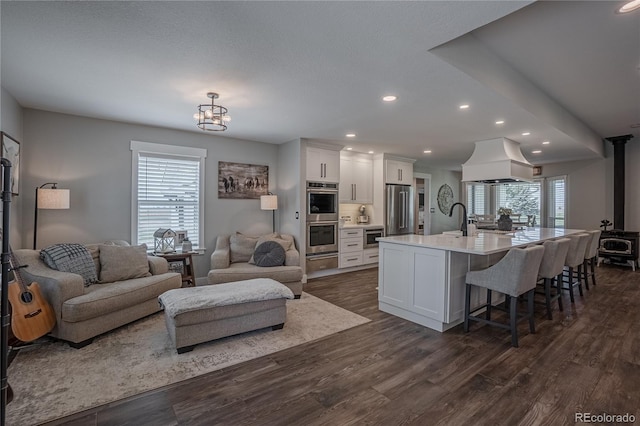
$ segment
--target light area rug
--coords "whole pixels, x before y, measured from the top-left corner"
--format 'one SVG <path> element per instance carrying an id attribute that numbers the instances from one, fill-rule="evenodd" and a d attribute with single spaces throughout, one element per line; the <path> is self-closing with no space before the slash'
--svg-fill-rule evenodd
<path id="1" fill-rule="evenodd" d="M 287 301 L 287 320 L 283 329 L 274 331 L 268 328 L 197 345 L 193 351 L 178 355 L 168 336 L 162 311 L 95 339 L 93 343 L 81 349 L 74 349 L 59 341 L 22 349 L 9 367 L 8 376 L 15 398 L 7 407 L 7 425 L 33 425 L 52 420 L 99 405 L 110 402 L 223 368 L 321 338 L 370 321 L 370 320 L 303 292 L 301 299 Z"/>

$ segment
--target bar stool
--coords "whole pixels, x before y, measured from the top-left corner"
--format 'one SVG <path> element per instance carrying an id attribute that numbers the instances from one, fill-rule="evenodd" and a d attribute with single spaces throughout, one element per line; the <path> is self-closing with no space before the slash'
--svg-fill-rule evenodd
<path id="1" fill-rule="evenodd" d="M 558 300 L 559 311 L 563 311 L 562 298 L 562 276 L 565 263 L 571 240 L 567 238 L 563 238 L 550 241 L 545 241 L 543 245 L 544 249 L 544 253 L 538 274 L 538 278 L 543 280 L 544 293 L 548 319 L 552 319 L 552 311 L 551 304 L 554 300 Z M 556 288 L 556 292 L 552 297 L 551 293 L 551 288 L 555 282 Z"/>
<path id="2" fill-rule="evenodd" d="M 522 249 L 518 248 L 511 249 L 498 263 L 486 269 L 477 271 L 470 271 L 466 273 L 465 305 L 464 332 L 469 332 L 469 320 L 481 322 L 507 329 L 511 331 L 511 343 L 513 347 L 518 347 L 518 333 L 517 329 L 518 317 L 518 296 L 527 293 L 527 315 L 521 315 L 519 319 L 528 319 L 530 332 L 535 334 L 534 315 L 534 293 L 541 262 L 544 252 L 544 247 L 539 245 Z M 491 291 L 495 291 L 505 294 L 509 308 L 509 325 L 491 320 L 491 309 L 500 307 L 491 305 Z M 470 305 L 470 295 L 472 286 L 487 288 L 487 303 L 476 307 L 472 311 Z M 478 311 L 486 307 L 485 318 L 472 315 Z"/>
<path id="3" fill-rule="evenodd" d="M 583 266 L 583 273 L 586 289 L 589 290 L 589 285 L 588 280 L 591 276 L 594 288 L 596 284 L 595 277 L 595 266 L 597 263 L 597 259 L 599 247 L 601 232 L 600 230 L 592 230 L 587 233 L 591 235 L 591 239 L 588 244 L 586 250 Z"/>
<path id="4" fill-rule="evenodd" d="M 587 245 L 591 237 L 588 233 L 581 233 L 577 234 L 569 235 L 570 244 L 564 266 L 566 267 L 567 287 L 563 286 L 562 290 L 568 290 L 570 294 L 570 299 L 573 304 L 575 301 L 573 287 L 578 285 L 579 293 L 583 297 L 582 280 L 582 267 Z M 574 281 L 574 277 L 577 278 L 577 282 Z"/>

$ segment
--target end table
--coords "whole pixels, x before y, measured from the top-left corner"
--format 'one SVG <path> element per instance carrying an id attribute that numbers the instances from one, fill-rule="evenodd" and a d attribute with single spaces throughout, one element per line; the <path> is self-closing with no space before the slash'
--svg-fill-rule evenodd
<path id="1" fill-rule="evenodd" d="M 157 256 L 165 258 L 170 264 L 175 263 L 181 263 L 182 281 L 182 287 L 195 287 L 195 279 L 193 265 L 192 255 L 198 252 L 192 252 L 182 253 L 174 252 L 172 253 L 153 253 Z"/>

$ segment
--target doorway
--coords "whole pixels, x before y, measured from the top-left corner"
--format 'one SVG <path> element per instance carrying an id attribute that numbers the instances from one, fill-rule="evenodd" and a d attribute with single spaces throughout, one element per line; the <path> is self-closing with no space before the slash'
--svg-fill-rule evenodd
<path id="1" fill-rule="evenodd" d="M 414 204 L 415 208 L 415 228 L 414 233 L 420 235 L 430 235 L 431 211 L 430 195 L 431 175 L 422 173 L 414 173 L 415 200 Z"/>

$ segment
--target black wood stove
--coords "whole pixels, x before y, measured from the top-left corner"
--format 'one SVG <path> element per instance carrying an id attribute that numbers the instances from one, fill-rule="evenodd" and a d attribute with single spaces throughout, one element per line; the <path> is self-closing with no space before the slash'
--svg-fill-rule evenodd
<path id="1" fill-rule="evenodd" d="M 639 238 L 639 232 L 616 230 L 603 231 L 600 238 L 599 256 L 599 260 L 607 259 L 611 262 L 628 264 L 635 270 L 639 256 L 638 248 Z"/>
<path id="2" fill-rule="evenodd" d="M 604 260 L 615 263 L 621 263 L 630 265 L 635 271 L 639 256 L 639 232 L 624 230 L 625 181 L 625 143 L 633 137 L 633 135 L 625 135 L 616 137 L 606 138 L 613 144 L 614 150 L 614 229 L 602 232 L 600 239 L 598 258 L 598 263 Z"/>

